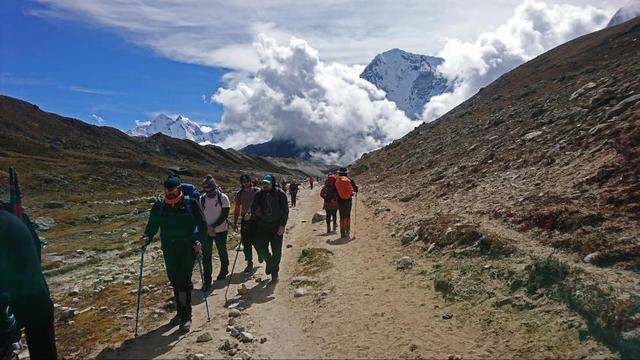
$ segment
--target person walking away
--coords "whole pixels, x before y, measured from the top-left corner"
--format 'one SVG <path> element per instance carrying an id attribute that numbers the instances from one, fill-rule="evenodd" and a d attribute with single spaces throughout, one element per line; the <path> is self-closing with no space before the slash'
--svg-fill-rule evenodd
<path id="1" fill-rule="evenodd" d="M 213 270 L 212 259 L 213 244 L 215 243 L 220 261 L 220 270 L 215 280 L 221 280 L 225 279 L 229 272 L 229 259 L 227 247 L 228 227 L 228 217 L 230 210 L 230 202 L 228 196 L 221 191 L 212 175 L 207 175 L 204 179 L 202 184 L 204 193 L 200 198 L 200 203 L 207 225 L 206 231 L 207 235 L 205 240 L 202 245 L 203 251 L 203 262 L 204 276 L 203 291 L 210 291 L 212 283 L 212 274 Z"/>
<path id="2" fill-rule="evenodd" d="M 313 186 L 315 179 L 313 176 L 310 176 L 308 182 L 309 180 L 310 189 L 313 189 Z"/>
<path id="3" fill-rule="evenodd" d="M 202 243 L 206 240 L 207 232 L 207 225 L 197 199 L 186 196 L 180 191 L 181 179 L 171 176 L 165 180 L 164 185 L 165 196 L 154 204 L 151 210 L 148 222 L 141 240 L 142 247 L 146 247 L 153 239 L 159 229 L 160 233 L 161 248 L 163 253 L 167 275 L 172 286 L 177 306 L 177 315 L 169 321 L 171 325 L 180 325 L 180 331 L 190 331 L 192 311 L 191 303 L 192 275 L 196 253 L 201 253 Z"/>
<path id="4" fill-rule="evenodd" d="M 256 220 L 256 226 L 255 241 L 258 252 L 266 262 L 266 266 L 265 273 L 272 276 L 272 282 L 278 282 L 279 267 L 282 251 L 283 237 L 289 213 L 288 202 L 286 195 L 282 190 L 275 188 L 275 180 L 272 174 L 266 174 L 262 180 L 262 190 L 256 194 L 250 211 Z M 271 246 L 271 252 L 268 250 Z"/>
<path id="5" fill-rule="evenodd" d="M 235 199 L 235 203 L 233 223 L 234 228 L 237 228 L 238 219 L 241 218 L 241 240 L 244 255 L 247 265 L 243 272 L 247 273 L 253 273 L 252 248 L 254 246 L 255 220 L 252 215 L 251 208 L 255 195 L 261 189 L 252 185 L 252 181 L 249 175 L 243 174 L 240 178 L 241 188 L 236 195 Z M 261 257 L 259 257 L 259 262 L 261 262 Z"/>
<path id="6" fill-rule="evenodd" d="M 13 352 L 20 350 L 21 328 L 25 329 L 26 338 L 31 359 L 57 359 L 54 323 L 54 310 L 47 284 L 41 269 L 39 256 L 35 246 L 36 242 L 32 235 L 30 230 L 23 221 L 10 212 L 0 209 L 0 359 L 11 358 Z"/>
<path id="7" fill-rule="evenodd" d="M 336 177 L 333 175 L 329 175 L 326 180 L 324 185 L 321 190 L 320 195 L 324 200 L 323 210 L 324 209 L 326 213 L 327 234 L 334 233 L 336 232 L 337 226 L 338 197 L 336 188 L 335 187 Z M 331 223 L 333 223 L 333 231 L 331 228 Z"/>
<path id="8" fill-rule="evenodd" d="M 299 189 L 299 185 L 295 180 L 290 184 L 289 189 L 290 194 L 291 198 L 291 201 L 292 207 L 296 207 L 297 199 L 297 194 Z"/>
<path id="9" fill-rule="evenodd" d="M 353 194 L 358 192 L 358 188 L 354 180 L 348 177 L 347 168 L 343 167 L 338 170 L 338 176 L 335 183 L 335 187 L 337 191 L 338 197 L 337 197 L 340 220 L 341 237 L 348 237 L 350 232 L 350 214 L 352 206 L 352 198 Z"/>

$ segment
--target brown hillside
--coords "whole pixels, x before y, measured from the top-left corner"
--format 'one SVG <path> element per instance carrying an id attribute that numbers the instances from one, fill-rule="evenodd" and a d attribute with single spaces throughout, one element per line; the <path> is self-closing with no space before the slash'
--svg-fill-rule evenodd
<path id="1" fill-rule="evenodd" d="M 380 207 L 380 217 L 390 217 L 397 235 L 414 228 L 419 236 L 408 240 L 452 264 L 460 264 L 450 257 L 460 247 L 479 247 L 480 255 L 487 251 L 487 237 L 496 236 L 528 257 L 530 269 L 541 265 L 531 258 L 550 255 L 592 276 L 591 281 L 627 294 L 613 301 L 604 290 L 588 300 L 586 295 L 576 300 L 565 271 L 554 288 L 555 294 L 592 323 L 594 333 L 626 354 L 640 355 L 637 331 L 640 326 L 639 276 L 640 266 L 640 61 L 640 18 L 621 25 L 584 36 L 543 54 L 505 75 L 433 123 L 423 124 L 407 135 L 382 149 L 364 156 L 351 168 L 365 186 L 370 205 Z M 455 232 L 477 231 L 474 236 L 457 238 Z"/>

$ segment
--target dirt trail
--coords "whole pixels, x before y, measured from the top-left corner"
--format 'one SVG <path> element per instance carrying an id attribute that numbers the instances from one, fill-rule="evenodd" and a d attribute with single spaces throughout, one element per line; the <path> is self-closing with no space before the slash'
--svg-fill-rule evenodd
<path id="1" fill-rule="evenodd" d="M 375 220 L 363 205 L 359 204 L 355 239 L 351 241 L 339 241 L 337 235 L 325 235 L 325 222 L 311 224 L 312 215 L 322 206 L 316 190 L 303 189 L 301 193 L 298 208 L 292 208 L 286 236 L 280 283 L 273 285 L 267 282 L 262 265 L 253 277 L 241 274 L 243 259 L 240 254 L 229 295 L 245 307 L 236 323 L 241 325 L 258 339 L 265 337 L 267 342 L 256 341 L 248 344 L 240 343 L 225 330 L 230 309 L 224 308 L 224 289 L 216 289 L 208 299 L 213 321 L 206 323 L 206 311 L 200 295 L 195 296 L 192 332 L 183 336 L 167 325 L 156 329 L 143 329 L 141 337 L 127 341 L 116 349 L 103 350 L 98 356 L 105 358 L 186 358 L 191 354 L 202 353 L 208 358 L 229 358 L 228 352 L 217 349 L 227 340 L 239 344 L 238 357 L 245 351 L 255 358 L 419 358 L 445 358 L 450 354 L 461 354 L 468 358 L 495 357 L 500 355 L 501 339 L 488 338 L 475 326 L 458 314 L 449 319 L 443 319 L 443 315 L 448 313 L 446 303 L 433 292 L 431 283 L 424 282 L 424 277 L 410 275 L 395 269 L 395 259 L 402 255 L 381 224 Z M 290 285 L 291 279 L 301 270 L 297 261 L 303 248 L 323 248 L 332 251 L 330 268 L 315 276 L 320 285 L 308 288 L 304 297 L 294 297 L 295 286 Z M 210 332 L 214 340 L 198 344 L 195 339 L 205 331 Z M 235 293 L 241 282 L 249 288 L 249 293 L 241 297 Z M 420 270 L 420 263 L 415 261 L 412 273 Z"/>

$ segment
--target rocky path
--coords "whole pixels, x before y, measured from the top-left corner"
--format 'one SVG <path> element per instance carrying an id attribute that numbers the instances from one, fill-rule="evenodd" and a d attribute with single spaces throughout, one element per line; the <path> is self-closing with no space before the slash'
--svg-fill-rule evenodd
<path id="1" fill-rule="evenodd" d="M 200 295 L 195 295 L 193 330 L 186 336 L 168 325 L 153 329 L 144 329 L 142 337 L 126 341 L 116 349 L 104 350 L 95 356 L 106 358 L 268 358 L 444 358 L 458 354 L 467 358 L 491 358 L 504 355 L 510 345 L 508 339 L 486 336 L 473 321 L 455 312 L 432 290 L 432 284 L 419 275 L 424 259 L 413 259 L 410 273 L 397 269 L 396 261 L 403 255 L 399 246 L 391 239 L 383 225 L 364 206 L 359 204 L 355 240 L 339 241 L 337 234 L 326 235 L 324 222 L 313 224 L 310 219 L 322 205 L 316 191 L 301 190 L 298 208 L 292 208 L 285 243 L 280 283 L 274 285 L 268 282 L 261 266 L 253 276 L 240 274 L 244 259 L 240 256 L 229 293 L 231 305 L 225 308 L 224 291 L 221 284 L 208 299 L 212 317 L 211 322 L 207 322 L 205 306 Z M 312 271 L 312 276 L 301 279 L 298 275 L 305 270 L 298 260 L 302 255 L 316 252 L 327 254 L 327 263 Z M 238 295 L 237 291 L 243 283 L 248 290 L 245 295 Z"/>

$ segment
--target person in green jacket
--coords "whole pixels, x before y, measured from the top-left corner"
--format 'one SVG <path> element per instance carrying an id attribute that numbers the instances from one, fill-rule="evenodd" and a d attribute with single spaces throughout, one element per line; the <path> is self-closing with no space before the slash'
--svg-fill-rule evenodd
<path id="1" fill-rule="evenodd" d="M 191 300 L 191 290 L 193 289 L 192 276 L 196 253 L 202 253 L 202 244 L 205 240 L 207 225 L 197 199 L 191 198 L 182 194 L 180 190 L 181 179 L 171 176 L 164 182 L 165 195 L 164 199 L 160 199 L 153 205 L 148 222 L 141 240 L 142 246 L 146 248 L 160 229 L 161 248 L 163 252 L 168 278 L 173 288 L 177 307 L 177 315 L 169 322 L 173 325 L 180 325 L 180 331 L 190 331 L 192 313 Z"/>

